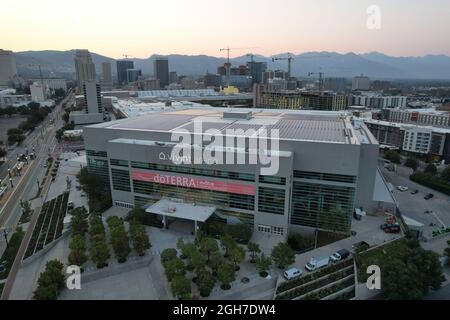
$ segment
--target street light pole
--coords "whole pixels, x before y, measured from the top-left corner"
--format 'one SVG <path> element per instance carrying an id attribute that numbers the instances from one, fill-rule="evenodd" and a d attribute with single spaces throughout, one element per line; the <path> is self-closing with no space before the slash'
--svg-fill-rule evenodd
<path id="1" fill-rule="evenodd" d="M 6 243 L 7 248 L 9 248 L 8 235 L 7 231 L 5 230 L 7 229 L 3 229 L 4 239 L 5 237 Z"/>

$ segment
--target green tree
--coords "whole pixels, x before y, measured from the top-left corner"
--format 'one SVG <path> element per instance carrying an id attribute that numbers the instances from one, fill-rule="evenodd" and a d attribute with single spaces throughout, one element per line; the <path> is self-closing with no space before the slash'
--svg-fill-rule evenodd
<path id="1" fill-rule="evenodd" d="M 235 279 L 235 269 L 233 265 L 226 263 L 222 263 L 218 268 L 217 272 L 217 276 L 219 280 L 222 284 L 221 287 L 223 290 L 227 290 L 231 288 L 230 283 L 234 281 Z"/>
<path id="2" fill-rule="evenodd" d="M 189 258 L 189 264 L 193 266 L 197 271 L 205 267 L 206 259 L 205 257 L 200 251 L 196 249 L 191 254 Z"/>
<path id="3" fill-rule="evenodd" d="M 34 299 L 41 300 L 53 300 L 57 299 L 59 292 L 65 285 L 65 277 L 63 271 L 64 265 L 60 261 L 56 260 L 51 260 L 46 263 L 45 269 L 40 275 L 38 281 L 38 286 L 34 293 Z"/>
<path id="4" fill-rule="evenodd" d="M 165 268 L 167 264 L 167 263 L 172 260 L 177 258 L 177 253 L 176 249 L 172 248 L 166 248 L 168 249 L 164 249 L 161 253 L 160 260 L 161 258 L 161 263 Z"/>
<path id="5" fill-rule="evenodd" d="M 104 235 L 105 233 L 105 229 L 100 215 L 94 213 L 94 214 L 91 213 L 89 220 L 89 235 L 92 237 L 99 234 Z"/>
<path id="6" fill-rule="evenodd" d="M 84 236 L 79 235 L 75 234 L 72 238 L 69 244 L 69 248 L 71 251 L 68 257 L 69 263 L 75 265 L 82 266 L 87 260 L 88 259 L 85 252 L 86 248 L 86 244 Z"/>
<path id="7" fill-rule="evenodd" d="M 279 244 L 272 249 L 272 251 L 271 255 L 273 260 L 278 267 L 282 269 L 283 268 L 287 267 L 295 262 L 295 252 L 285 243 L 280 242 Z"/>
<path id="8" fill-rule="evenodd" d="M 225 251 L 224 257 L 228 257 L 229 253 L 229 252 L 232 248 L 236 246 L 236 243 L 232 236 L 230 234 L 226 234 L 222 236 L 221 237 L 220 242 L 221 240 L 221 246 Z"/>
<path id="9" fill-rule="evenodd" d="M 189 242 L 185 244 L 182 238 L 179 238 L 177 242 L 177 247 L 181 252 L 181 258 L 184 259 L 189 258 L 194 251 L 197 250 L 197 249 L 194 243 Z"/>
<path id="10" fill-rule="evenodd" d="M 231 260 L 236 271 L 240 269 L 239 265 L 245 258 L 245 250 L 241 247 L 238 245 L 234 245 L 229 251 L 229 259 Z"/>
<path id="11" fill-rule="evenodd" d="M 165 267 L 165 272 L 168 282 L 172 281 L 175 276 L 185 275 L 186 271 L 185 266 L 182 259 L 177 257 L 177 258 L 168 261 Z"/>
<path id="12" fill-rule="evenodd" d="M 171 286 L 172 292 L 174 296 L 180 299 L 189 299 L 191 294 L 191 281 L 184 276 L 180 275 L 179 275 L 175 277 L 171 283 Z"/>
<path id="13" fill-rule="evenodd" d="M 123 228 L 113 228 L 110 233 L 111 235 L 111 242 L 115 255 L 117 258 L 119 262 L 125 262 L 128 256 L 131 251 L 129 244 L 129 239 L 127 235 L 127 234 Z"/>
<path id="14" fill-rule="evenodd" d="M 103 240 L 101 241 L 97 241 L 91 244 L 90 251 L 90 256 L 93 262 L 96 264 L 97 268 L 101 268 L 107 265 L 107 262 L 110 257 L 110 253 L 107 245 L 105 241 Z"/>
<path id="15" fill-rule="evenodd" d="M 197 279 L 196 283 L 198 287 L 200 294 L 200 296 L 204 297 L 208 297 L 209 296 L 211 291 L 214 287 L 216 280 L 214 276 L 213 276 L 211 272 L 205 269 L 202 269 L 197 272 Z"/>
<path id="16" fill-rule="evenodd" d="M 4 148 L 0 148 L 0 158 L 2 158 L 6 156 L 7 154 L 7 152 Z"/>
<path id="17" fill-rule="evenodd" d="M 404 165 L 411 168 L 415 171 L 416 171 L 418 166 L 418 162 L 416 158 L 412 157 L 408 157 L 405 161 Z"/>
<path id="18" fill-rule="evenodd" d="M 441 176 L 441 178 L 448 183 L 450 183 L 450 165 L 449 165 L 442 171 Z"/>
<path id="19" fill-rule="evenodd" d="M 200 242 L 200 249 L 207 257 L 207 262 L 209 265 L 211 253 L 218 251 L 218 247 L 217 242 L 216 240 L 210 237 L 204 237 Z"/>
<path id="20" fill-rule="evenodd" d="M 437 174 L 437 170 L 436 166 L 432 163 L 429 164 L 425 167 L 424 172 L 425 173 L 432 175 L 436 175 Z"/>
<path id="21" fill-rule="evenodd" d="M 270 256 L 265 256 L 265 254 L 263 253 L 258 257 L 256 259 L 256 266 L 258 270 L 261 277 L 267 277 L 267 272 L 270 268 L 272 263 L 272 258 L 271 260 Z"/>
<path id="22" fill-rule="evenodd" d="M 213 271 L 213 273 L 217 274 L 218 269 L 221 264 L 223 263 L 223 259 L 220 253 L 221 252 L 215 251 L 211 253 L 210 260 L 208 264 L 211 268 Z"/>
<path id="23" fill-rule="evenodd" d="M 398 164 L 400 164 L 401 158 L 398 152 L 390 150 L 388 151 L 386 151 L 384 155 L 384 158 L 391 161 L 392 162 Z"/>
<path id="24" fill-rule="evenodd" d="M 130 225 L 130 233 L 133 245 L 133 247 L 140 256 L 142 256 L 145 252 L 147 250 L 151 247 L 148 235 L 147 235 L 145 227 L 142 224 L 132 223 Z"/>
<path id="25" fill-rule="evenodd" d="M 248 250 L 250 253 L 251 260 L 250 261 L 251 263 L 255 263 L 257 256 L 261 251 L 258 244 L 256 243 L 249 242 L 248 245 Z"/>
<path id="26" fill-rule="evenodd" d="M 80 235 L 84 236 L 85 234 L 88 230 L 89 226 L 84 213 L 76 213 L 72 215 L 72 218 L 70 223 L 73 235 Z"/>

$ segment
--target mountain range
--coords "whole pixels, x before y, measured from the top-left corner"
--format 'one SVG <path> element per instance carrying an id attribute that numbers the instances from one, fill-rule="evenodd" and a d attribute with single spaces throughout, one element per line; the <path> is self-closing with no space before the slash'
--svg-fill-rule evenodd
<path id="1" fill-rule="evenodd" d="M 327 52 L 309 52 L 293 55 L 291 75 L 299 77 L 307 77 L 309 72 L 324 72 L 326 77 L 351 77 L 361 74 L 377 79 L 450 79 L 450 57 L 445 55 L 427 55 L 419 57 L 395 57 L 376 52 L 362 54 Z M 74 78 L 74 59 L 75 50 L 62 51 L 47 50 L 43 51 L 24 51 L 15 53 L 17 68 L 20 76 L 39 76 L 38 65 L 40 65 L 43 75 L 48 76 L 51 72 L 56 76 Z M 225 62 L 226 58 L 203 55 L 189 55 L 172 54 L 166 55 L 169 59 L 169 71 L 175 71 L 180 75 L 200 76 L 207 72 L 216 73 L 217 67 Z M 286 55 L 282 53 L 277 55 L 269 56 L 255 55 L 253 60 L 266 62 L 270 70 L 280 69 L 287 70 L 287 60 L 272 61 L 273 57 Z M 135 63 L 135 68 L 141 69 L 144 75 L 153 75 L 153 61 L 156 54 L 144 59 L 132 59 Z M 115 74 L 115 59 L 92 52 L 92 57 L 97 73 L 101 74 L 101 63 L 107 61 L 112 62 L 112 69 Z M 250 58 L 245 55 L 230 59 L 233 65 L 245 64 Z"/>

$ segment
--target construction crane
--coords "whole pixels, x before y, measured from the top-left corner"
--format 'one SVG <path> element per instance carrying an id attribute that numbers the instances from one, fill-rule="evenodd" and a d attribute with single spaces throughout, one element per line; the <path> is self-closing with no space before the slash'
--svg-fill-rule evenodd
<path id="1" fill-rule="evenodd" d="M 255 55 L 253 53 L 249 53 L 245 55 L 248 57 L 250 57 L 250 62 L 254 62 L 254 57 Z"/>
<path id="2" fill-rule="evenodd" d="M 274 57 L 272 58 L 272 62 L 275 62 L 277 60 L 287 60 L 288 62 L 288 80 L 290 79 L 291 75 L 291 63 L 294 58 L 291 53 L 288 52 L 286 55 L 286 57 Z"/>
<path id="3" fill-rule="evenodd" d="M 220 48 L 219 51 L 227 51 L 227 55 L 226 72 L 226 79 L 227 87 L 229 87 L 230 83 L 230 65 L 231 67 L 230 60 L 230 51 L 233 50 L 240 50 L 249 49 L 253 49 L 256 47 L 238 48 L 231 48 L 228 46 L 225 48 Z"/>
<path id="4" fill-rule="evenodd" d="M 325 73 L 323 72 L 308 72 L 308 76 L 314 75 L 318 75 L 319 77 L 319 92 L 322 92 L 323 90 L 324 83 L 324 79 L 323 77 Z"/>
<path id="5" fill-rule="evenodd" d="M 127 54 L 123 54 L 122 56 L 126 58 L 124 59 L 133 58 L 132 56 Z"/>

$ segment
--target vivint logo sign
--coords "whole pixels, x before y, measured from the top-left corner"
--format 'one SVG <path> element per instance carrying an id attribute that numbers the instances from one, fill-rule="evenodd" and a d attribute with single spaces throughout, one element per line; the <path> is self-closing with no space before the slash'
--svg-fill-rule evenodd
<path id="1" fill-rule="evenodd" d="M 191 132 L 185 129 L 180 129 L 172 133 L 170 141 L 178 143 L 173 147 L 170 157 L 165 157 L 169 159 L 175 164 L 228 164 L 232 165 L 247 164 L 261 165 L 260 171 L 261 175 L 274 175 L 278 173 L 279 169 L 279 129 L 274 129 L 268 130 L 264 127 L 257 130 L 253 129 L 226 129 L 224 134 L 219 129 L 210 129 L 203 131 L 202 121 L 198 120 L 194 120 L 194 131 Z M 246 148 L 246 140 L 248 143 L 248 148 Z"/>

